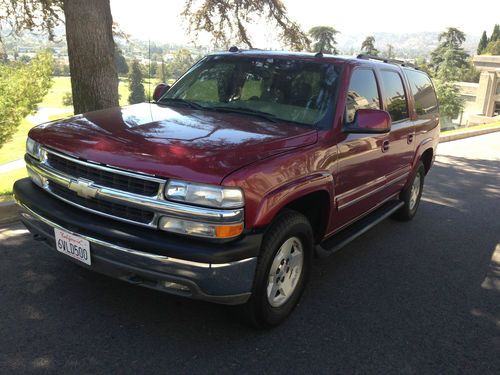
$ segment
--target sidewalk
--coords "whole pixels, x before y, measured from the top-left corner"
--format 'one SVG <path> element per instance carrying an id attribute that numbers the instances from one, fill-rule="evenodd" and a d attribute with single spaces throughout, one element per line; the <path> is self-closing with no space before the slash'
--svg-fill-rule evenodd
<path id="1" fill-rule="evenodd" d="M 0 164 L 0 174 L 3 173 L 4 173 L 17 169 L 21 168 L 25 166 L 25 163 L 23 159 L 19 159 L 19 160 L 14 161 L 3 164 Z"/>

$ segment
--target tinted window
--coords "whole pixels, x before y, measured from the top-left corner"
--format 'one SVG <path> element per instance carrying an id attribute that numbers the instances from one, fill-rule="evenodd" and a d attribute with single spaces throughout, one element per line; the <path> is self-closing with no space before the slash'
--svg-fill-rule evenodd
<path id="1" fill-rule="evenodd" d="M 381 75 L 384 88 L 384 102 L 393 122 L 405 119 L 409 117 L 407 103 L 403 83 L 401 77 L 398 73 L 391 71 L 382 71 Z"/>
<path id="2" fill-rule="evenodd" d="M 353 72 L 348 90 L 346 102 L 346 122 L 351 123 L 354 119 L 356 110 L 363 108 L 374 109 L 380 109 L 380 103 L 378 91 L 374 73 L 370 70 L 358 69 Z"/>
<path id="3" fill-rule="evenodd" d="M 427 75 L 421 72 L 410 70 L 405 70 L 409 81 L 411 90 L 414 98 L 416 111 L 418 116 L 425 116 L 425 115 L 437 113 L 438 107 L 437 99 L 430 79 Z"/>

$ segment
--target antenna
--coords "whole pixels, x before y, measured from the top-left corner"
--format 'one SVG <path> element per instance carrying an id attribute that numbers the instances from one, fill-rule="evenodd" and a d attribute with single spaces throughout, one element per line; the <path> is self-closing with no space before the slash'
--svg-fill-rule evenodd
<path id="1" fill-rule="evenodd" d="M 151 44 L 150 46 L 151 42 L 149 38 L 148 40 L 148 58 L 149 62 L 148 75 L 148 97 L 151 98 Z"/>

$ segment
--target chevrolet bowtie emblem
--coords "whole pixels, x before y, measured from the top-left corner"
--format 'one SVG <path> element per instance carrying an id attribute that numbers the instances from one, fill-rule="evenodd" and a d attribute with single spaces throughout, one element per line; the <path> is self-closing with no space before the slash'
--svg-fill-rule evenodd
<path id="1" fill-rule="evenodd" d="M 93 185 L 93 181 L 79 179 L 77 180 L 72 180 L 70 183 L 68 188 L 73 191 L 77 193 L 78 196 L 85 198 L 95 198 L 99 190 L 98 188 L 91 186 Z"/>

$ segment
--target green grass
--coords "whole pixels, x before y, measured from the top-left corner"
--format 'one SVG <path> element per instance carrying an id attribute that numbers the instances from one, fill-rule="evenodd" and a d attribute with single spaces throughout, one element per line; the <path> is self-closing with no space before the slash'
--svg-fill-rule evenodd
<path id="1" fill-rule="evenodd" d="M 53 82 L 52 86 L 49 90 L 48 94 L 44 97 L 43 101 L 39 105 L 39 107 L 64 108 L 65 107 L 62 103 L 63 96 L 67 93 L 71 93 L 71 86 L 70 77 L 53 77 Z"/>
<path id="2" fill-rule="evenodd" d="M 451 135 L 453 134 L 465 132 L 473 130 L 477 130 L 490 129 L 500 127 L 500 122 L 496 122 L 494 123 L 478 125 L 456 129 L 441 132 L 441 135 Z"/>
<path id="3" fill-rule="evenodd" d="M 25 150 L 25 144 L 28 132 L 33 125 L 26 119 L 24 119 L 16 132 L 13 137 L 11 141 L 10 141 L 0 148 L 0 164 L 2 164 L 20 159 L 23 157 Z"/>
<path id="4" fill-rule="evenodd" d="M 17 169 L 7 172 L 0 174 L 0 202 L 5 201 L 12 200 L 12 187 L 15 181 L 19 179 L 23 178 L 27 176 L 27 172 L 25 167 Z"/>

